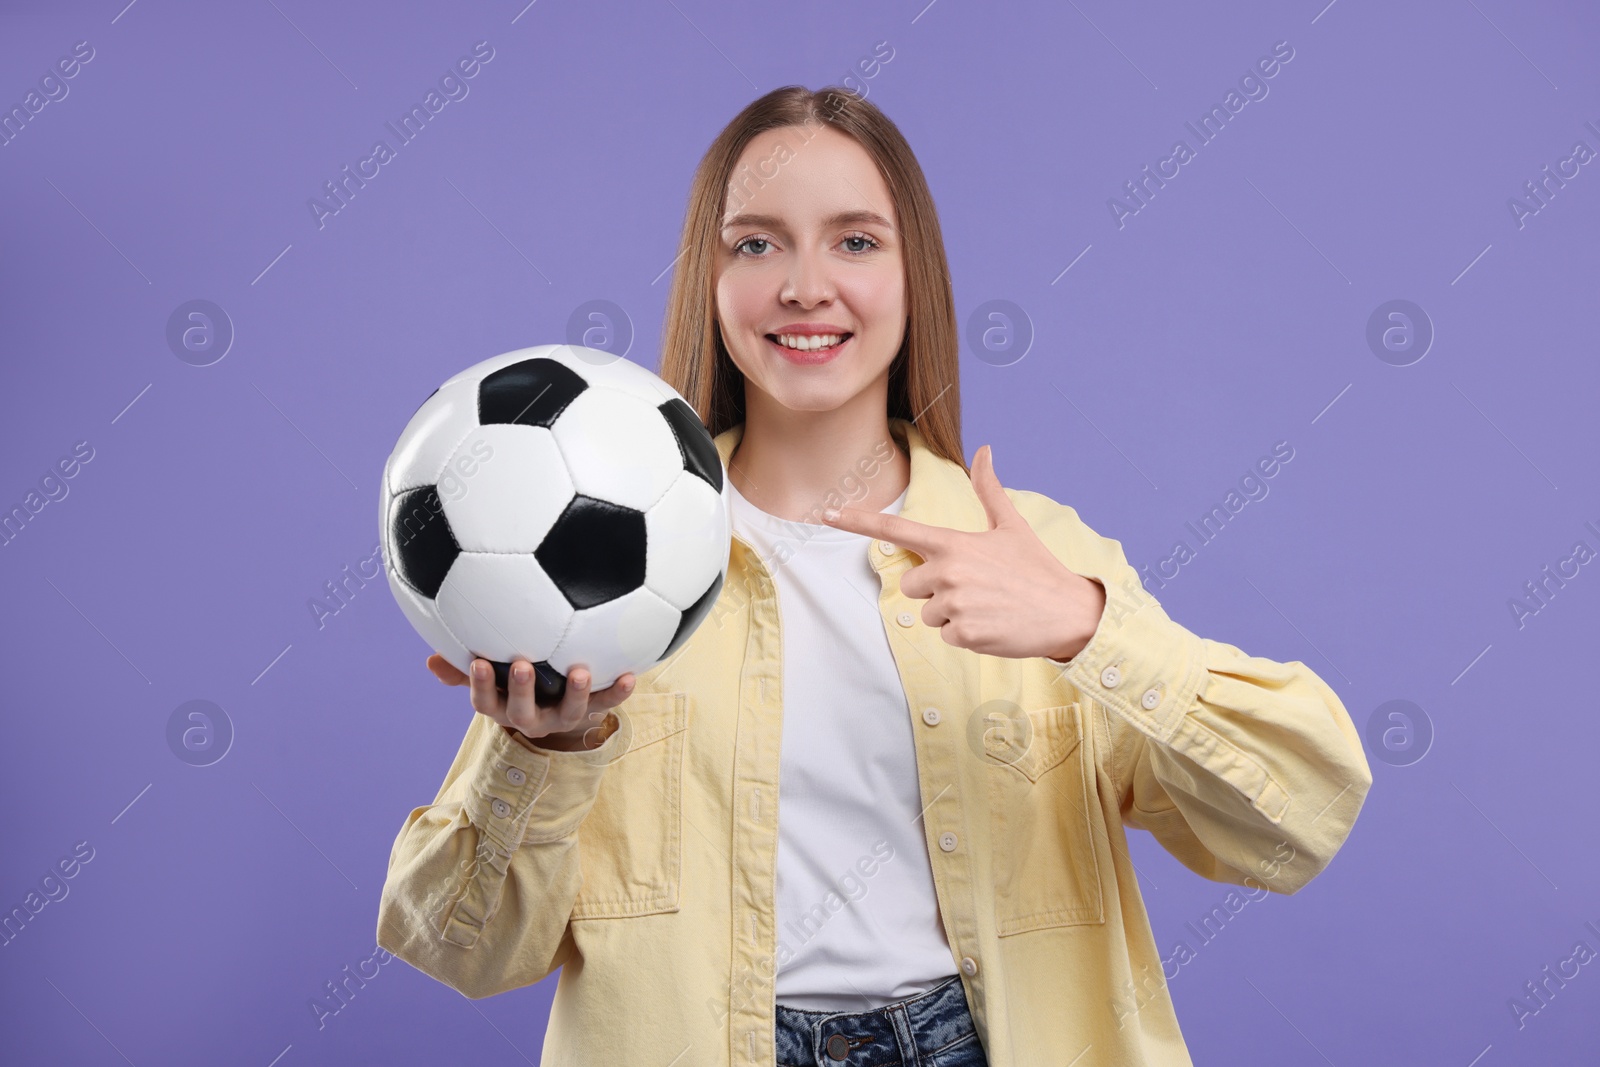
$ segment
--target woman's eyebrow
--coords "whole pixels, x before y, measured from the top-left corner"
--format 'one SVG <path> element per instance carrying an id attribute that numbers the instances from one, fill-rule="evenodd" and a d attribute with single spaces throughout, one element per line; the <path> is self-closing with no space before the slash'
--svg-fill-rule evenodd
<path id="1" fill-rule="evenodd" d="M 870 225 L 893 231 L 893 225 L 878 213 L 868 210 L 853 210 L 836 213 L 823 221 L 823 228 L 830 228 L 843 225 Z M 727 219 L 721 228 L 726 229 L 750 226 L 772 229 L 784 229 L 786 225 L 782 219 L 772 215 L 749 213 L 739 213 Z"/>

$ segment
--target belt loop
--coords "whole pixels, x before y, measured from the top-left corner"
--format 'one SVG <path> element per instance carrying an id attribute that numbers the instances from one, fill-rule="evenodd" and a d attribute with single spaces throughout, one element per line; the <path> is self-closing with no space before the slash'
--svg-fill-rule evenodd
<path id="1" fill-rule="evenodd" d="M 908 1013 L 904 1004 L 897 1003 L 890 1008 L 890 1017 L 900 1049 L 900 1055 L 903 1067 L 922 1067 L 922 1060 L 911 1027 Z"/>

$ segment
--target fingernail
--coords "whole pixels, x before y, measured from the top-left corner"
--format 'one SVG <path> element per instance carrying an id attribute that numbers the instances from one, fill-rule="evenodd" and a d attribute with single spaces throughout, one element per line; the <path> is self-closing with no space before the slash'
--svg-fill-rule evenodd
<path id="1" fill-rule="evenodd" d="M 513 675 L 518 682 L 526 682 L 530 675 L 530 668 L 525 664 L 518 664 L 513 669 Z"/>
<path id="2" fill-rule="evenodd" d="M 839 510 L 835 508 L 826 508 L 822 514 L 824 521 L 833 522 L 839 518 Z"/>
<path id="3" fill-rule="evenodd" d="M 487 678 L 490 672 L 490 666 L 485 662 L 477 661 L 472 664 L 472 672 L 475 677 L 482 679 Z"/>
<path id="4" fill-rule="evenodd" d="M 580 689 L 586 688 L 589 683 L 589 678 L 587 674 L 581 673 L 574 673 L 573 680 L 575 686 Z"/>

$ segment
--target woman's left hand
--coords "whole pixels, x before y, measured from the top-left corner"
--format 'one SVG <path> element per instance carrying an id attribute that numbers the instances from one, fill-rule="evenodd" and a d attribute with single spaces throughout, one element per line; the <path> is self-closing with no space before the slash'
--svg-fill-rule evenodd
<path id="1" fill-rule="evenodd" d="M 991 525 L 987 531 L 973 533 L 925 524 L 894 515 L 846 507 L 822 516 L 829 525 L 907 547 L 924 561 L 901 574 L 900 589 L 908 597 L 928 600 L 921 612 L 923 623 L 938 628 L 945 642 L 983 654 L 1012 658 L 1044 656 L 1066 661 L 1079 653 L 1096 631 L 1105 605 L 1105 590 L 1098 581 L 1078 575 L 1061 563 L 1037 536 L 1007 496 L 993 469 L 991 447 L 985 444 L 974 457 L 971 479 Z"/>

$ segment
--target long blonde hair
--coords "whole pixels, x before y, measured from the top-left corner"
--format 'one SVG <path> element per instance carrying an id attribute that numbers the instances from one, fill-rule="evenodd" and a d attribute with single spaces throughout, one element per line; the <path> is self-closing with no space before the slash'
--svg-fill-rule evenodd
<path id="1" fill-rule="evenodd" d="M 932 451 L 967 468 L 961 442 L 958 334 L 946 255 L 936 209 L 923 172 L 902 133 L 877 106 L 847 90 L 830 86 L 814 92 L 793 84 L 776 89 L 747 105 L 717 136 L 695 170 L 666 311 L 659 376 L 684 396 L 714 436 L 745 420 L 744 380 L 723 344 L 715 313 L 716 262 L 728 187 L 737 160 L 752 138 L 770 129 L 824 123 L 860 143 L 881 171 L 894 204 L 904 256 L 908 324 L 904 340 L 889 369 L 888 416 L 914 422 Z"/>

